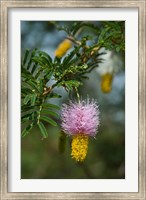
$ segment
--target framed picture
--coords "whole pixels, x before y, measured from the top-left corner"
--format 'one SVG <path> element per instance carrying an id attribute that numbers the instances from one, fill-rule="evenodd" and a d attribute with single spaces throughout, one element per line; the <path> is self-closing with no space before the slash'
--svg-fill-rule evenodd
<path id="1" fill-rule="evenodd" d="M 1 7 L 1 91 L 1 199 L 8 199 L 138 199 L 145 199 L 145 184 L 146 180 L 145 167 L 146 148 L 145 143 L 145 91 L 145 52 L 146 48 L 145 37 L 146 24 L 145 20 L 146 2 L 142 1 L 57 1 L 7 1 L 1 0 Z"/>

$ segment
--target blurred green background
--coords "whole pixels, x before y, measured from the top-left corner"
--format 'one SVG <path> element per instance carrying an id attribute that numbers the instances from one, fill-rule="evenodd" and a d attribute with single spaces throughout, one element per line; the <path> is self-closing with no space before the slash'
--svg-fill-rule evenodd
<path id="1" fill-rule="evenodd" d="M 95 68 L 95 70 L 88 74 L 89 80 L 84 81 L 83 85 L 80 89 L 80 93 L 83 99 L 88 97 L 96 99 L 98 101 L 100 112 L 100 119 L 101 123 L 96 139 L 92 138 L 90 139 L 88 152 L 86 160 L 80 165 L 70 158 L 70 138 L 67 140 L 65 152 L 61 154 L 59 151 L 59 139 L 61 132 L 60 126 L 57 127 L 49 126 L 47 128 L 49 135 L 48 139 L 41 140 L 41 136 L 38 128 L 34 128 L 27 136 L 21 139 L 21 178 L 24 179 L 85 179 L 89 178 L 100 179 L 125 179 L 125 78 L 124 65 L 121 69 L 114 77 L 112 85 L 112 91 L 107 94 L 102 93 L 100 86 L 101 79 Z M 66 33 L 63 31 L 59 31 L 55 28 L 54 24 L 47 21 L 21 21 L 21 49 L 22 57 L 26 48 L 30 49 L 37 48 L 50 54 L 51 57 L 54 58 L 54 52 L 60 42 L 66 37 Z M 62 99 L 52 99 L 52 103 L 60 105 L 69 99 L 68 94 L 61 88 L 55 91 L 62 95 Z M 120 55 L 116 56 L 121 60 L 122 66 L 124 63 L 124 56 Z M 58 22 L 58 24 L 66 24 L 71 25 L 71 22 Z M 59 119 L 57 124 L 60 124 Z M 92 23 L 98 23 L 97 21 Z M 89 34 L 91 32 L 87 30 Z"/>

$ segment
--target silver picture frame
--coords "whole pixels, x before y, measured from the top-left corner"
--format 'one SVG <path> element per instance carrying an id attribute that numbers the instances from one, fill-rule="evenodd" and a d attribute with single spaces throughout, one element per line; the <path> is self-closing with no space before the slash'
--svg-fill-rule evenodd
<path id="1" fill-rule="evenodd" d="M 78 199 L 102 199 L 104 200 L 109 199 L 113 200 L 114 199 L 130 200 L 135 199 L 143 200 L 146 199 L 146 97 L 146 32 L 146 0 L 109 0 L 105 1 L 99 0 L 87 0 L 83 1 L 79 0 L 58 0 L 54 1 L 48 0 L 35 0 L 30 1 L 26 0 L 1 0 L 0 5 L 1 5 L 0 20 L 1 33 L 0 42 L 1 46 L 0 53 L 0 78 L 1 82 L 0 87 L 0 109 L 1 113 L 0 122 L 0 137 L 1 155 L 0 160 L 1 166 L 0 170 L 1 182 L 1 199 L 36 199 Z M 138 120 L 138 145 L 138 156 L 139 160 L 138 167 L 138 175 L 139 179 L 138 188 L 138 192 L 124 193 L 83 193 L 51 193 L 17 193 L 13 193 L 8 192 L 8 97 L 8 32 L 8 14 L 9 8 L 14 8 L 19 8 L 49 8 L 90 8 L 138 8 L 138 31 L 139 35 L 138 42 L 138 84 L 139 88 L 138 95 L 138 109 L 139 113 Z"/>

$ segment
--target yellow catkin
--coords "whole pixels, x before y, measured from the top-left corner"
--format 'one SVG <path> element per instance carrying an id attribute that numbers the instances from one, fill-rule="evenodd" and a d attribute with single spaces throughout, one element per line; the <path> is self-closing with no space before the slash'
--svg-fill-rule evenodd
<path id="1" fill-rule="evenodd" d="M 78 135 L 74 135 L 72 139 L 71 150 L 72 150 L 71 153 L 72 158 L 76 160 L 78 162 L 83 162 L 85 159 L 87 154 L 88 148 L 88 144 L 89 140 L 88 136 L 81 134 L 76 134 Z"/>
<path id="2" fill-rule="evenodd" d="M 55 52 L 55 56 L 57 57 L 61 57 L 65 55 L 68 50 L 72 47 L 72 42 L 70 40 L 66 39 L 61 43 L 60 43 L 58 47 Z"/>
<path id="3" fill-rule="evenodd" d="M 112 83 L 113 75 L 109 73 L 106 74 L 105 73 L 102 77 L 101 82 L 101 90 L 105 93 L 109 93 L 110 92 L 112 87 Z"/>

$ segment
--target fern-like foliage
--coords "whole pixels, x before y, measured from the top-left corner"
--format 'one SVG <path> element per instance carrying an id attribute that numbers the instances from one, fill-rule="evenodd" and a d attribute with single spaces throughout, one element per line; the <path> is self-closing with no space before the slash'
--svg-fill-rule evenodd
<path id="1" fill-rule="evenodd" d="M 39 125 L 38 126 L 43 137 L 45 139 L 48 135 L 47 131 L 45 127 L 44 122 L 46 122 L 50 124 L 51 125 L 55 126 L 58 124 L 52 119 L 52 115 L 54 117 L 59 117 L 56 111 L 60 108 L 59 107 L 53 104 L 47 103 L 47 100 L 51 97 L 49 96 L 54 97 L 54 95 L 50 88 L 46 88 L 46 84 L 50 79 L 52 75 L 53 71 L 53 64 L 52 60 L 50 56 L 44 52 L 39 51 L 35 49 L 35 50 L 32 51 L 26 50 L 23 61 L 22 60 L 21 71 L 21 98 L 22 96 L 21 105 L 22 103 L 21 109 L 22 113 L 21 122 L 25 124 L 24 128 L 25 127 L 22 131 L 22 137 L 23 137 L 29 133 L 35 125 Z"/>

